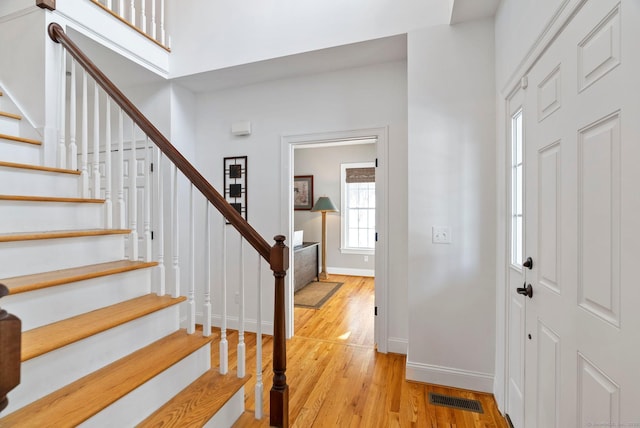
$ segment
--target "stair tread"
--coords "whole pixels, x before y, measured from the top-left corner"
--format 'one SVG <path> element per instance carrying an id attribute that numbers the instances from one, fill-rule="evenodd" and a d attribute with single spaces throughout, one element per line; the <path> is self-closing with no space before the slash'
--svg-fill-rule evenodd
<path id="1" fill-rule="evenodd" d="M 21 137 L 14 136 L 5 134 L 0 134 L 0 139 L 11 140 L 9 141 L 19 142 L 36 145 L 41 145 L 42 143 L 43 142 L 37 140 Z"/>
<path id="2" fill-rule="evenodd" d="M 1 116 L 17 120 L 22 120 L 22 117 L 19 115 L 7 112 L 1 111 L 0 112 L 0 116 Z"/>
<path id="3" fill-rule="evenodd" d="M 0 167 L 23 169 L 34 170 L 38 171 L 58 173 L 67 174 L 80 175 L 81 173 L 80 171 L 76 170 L 67 169 L 34 165 L 18 163 L 10 162 L 0 161 Z"/>
<path id="4" fill-rule="evenodd" d="M 103 199 L 85 198 L 63 197 L 35 196 L 25 195 L 0 195 L 0 200 L 13 201 L 38 202 L 55 202 L 78 203 L 103 203 L 106 201 Z"/>
<path id="5" fill-rule="evenodd" d="M 153 294 L 143 296 L 109 306 L 27 331 L 22 334 L 22 362 L 110 329 L 159 310 L 179 303 L 187 299 L 183 296 L 175 298 L 168 296 L 160 296 Z"/>
<path id="6" fill-rule="evenodd" d="M 210 369 L 175 396 L 163 406 L 138 425 L 138 427 L 200 427 L 205 425 L 243 385 L 247 383 L 251 377 L 238 378 L 233 372 L 223 376 L 217 369 Z"/>
<path id="7" fill-rule="evenodd" d="M 156 266 L 158 262 L 147 262 L 124 260 L 109 262 L 83 266 L 72 268 L 34 274 L 19 276 L 10 278 L 0 279 L 0 284 L 4 284 L 9 290 L 9 294 L 16 294 L 84 280 L 140 269 Z"/>
<path id="8" fill-rule="evenodd" d="M 70 230 L 60 231 L 16 233 L 0 234 L 0 242 L 11 242 L 32 240 L 51 239 L 95 236 L 121 234 L 127 234 L 131 231 L 127 229 L 86 229 L 84 230 Z"/>
<path id="9" fill-rule="evenodd" d="M 204 337 L 200 334 L 189 335 L 182 329 L 151 344 L 50 394 L 0 419 L 0 426 L 22 427 L 43 426 L 76 426 L 108 406 L 211 341 L 211 337 Z"/>

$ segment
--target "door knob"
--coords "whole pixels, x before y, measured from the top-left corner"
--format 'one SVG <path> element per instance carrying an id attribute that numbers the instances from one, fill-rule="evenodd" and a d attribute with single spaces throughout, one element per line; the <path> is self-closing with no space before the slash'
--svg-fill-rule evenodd
<path id="1" fill-rule="evenodd" d="M 531 284 L 529 284 L 525 286 L 527 287 L 520 287 L 516 290 L 518 294 L 525 295 L 529 297 L 530 298 L 532 298 L 533 293 L 533 289 Z"/>
<path id="2" fill-rule="evenodd" d="M 531 257 L 527 257 L 526 261 L 524 262 L 523 263 L 523 267 L 525 267 L 531 270 L 533 266 L 533 261 Z"/>

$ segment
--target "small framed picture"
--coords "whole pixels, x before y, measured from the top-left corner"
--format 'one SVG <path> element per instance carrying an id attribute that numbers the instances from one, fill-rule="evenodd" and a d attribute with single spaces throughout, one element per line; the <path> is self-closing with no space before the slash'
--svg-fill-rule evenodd
<path id="1" fill-rule="evenodd" d="M 224 194 L 225 200 L 231 204 L 246 221 L 247 217 L 247 156 L 239 156 L 235 157 L 224 157 Z"/>
<path id="2" fill-rule="evenodd" d="M 294 202 L 294 210 L 309 210 L 312 208 L 314 199 L 313 192 L 313 175 L 305 175 L 303 176 L 294 176 L 293 192 Z"/>

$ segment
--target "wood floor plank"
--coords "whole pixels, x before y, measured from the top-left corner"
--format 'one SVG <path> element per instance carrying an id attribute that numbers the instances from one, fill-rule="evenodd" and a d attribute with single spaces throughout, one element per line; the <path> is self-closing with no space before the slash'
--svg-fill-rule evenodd
<path id="1" fill-rule="evenodd" d="M 198 334 L 188 335 L 185 330 L 180 330 L 93 373 L 80 379 L 53 393 L 0 419 L 0 427 L 69 427 L 76 426 L 122 397 L 198 349 L 210 342 L 210 338 Z"/>
<path id="2" fill-rule="evenodd" d="M 441 428 L 446 427 L 468 428 L 485 427 L 507 428 L 506 420 L 499 414 L 493 395 L 406 381 L 406 356 L 397 354 L 379 354 L 374 349 L 373 329 L 374 283 L 372 278 L 331 275 L 330 281 L 345 282 L 340 290 L 319 310 L 294 308 L 295 336 L 287 341 L 287 382 L 290 387 L 290 419 L 292 427 L 332 427 L 336 426 Z M 255 420 L 253 384 L 246 385 L 245 412 L 233 427 L 269 427 L 268 392 L 272 381 L 271 360 L 272 341 L 270 335 L 263 338 L 264 416 L 262 420 Z M 449 395 L 480 400 L 486 413 L 480 414 L 428 404 L 428 393 L 432 389 Z M 255 340 L 255 335 L 245 334 L 247 346 L 247 369 L 255 367 L 255 348 L 251 345 Z M 230 357 L 237 342 L 237 334 L 231 330 L 228 334 Z M 218 347 L 212 347 L 212 364 L 218 364 Z M 236 363 L 231 358 L 230 368 Z"/>
<path id="3" fill-rule="evenodd" d="M 16 294 L 89 279 L 126 272 L 134 270 L 157 266 L 158 262 L 147 262 L 124 260 L 109 262 L 78 267 L 10 278 L 0 279 L 0 284 L 4 284 L 9 290 L 9 294 Z"/>
<path id="4" fill-rule="evenodd" d="M 154 294 L 150 294 L 83 314 L 24 332 L 22 336 L 22 358 L 23 362 L 41 355 L 120 325 L 167 307 L 174 305 L 187 299 L 183 297 L 173 298 L 169 296 L 158 296 Z"/>
<path id="5" fill-rule="evenodd" d="M 129 234 L 131 230 L 125 229 L 87 229 L 85 230 L 69 230 L 61 231 L 39 232 L 16 233 L 0 234 L 0 242 L 12 242 L 33 240 L 50 239 L 97 236 L 121 234 Z"/>
<path id="6" fill-rule="evenodd" d="M 56 173 L 78 175 L 82 173 L 77 170 L 64 169 L 60 168 L 42 166 L 17 163 L 12 162 L 0 161 L 0 167 L 19 169 L 35 170 L 38 171 Z"/>

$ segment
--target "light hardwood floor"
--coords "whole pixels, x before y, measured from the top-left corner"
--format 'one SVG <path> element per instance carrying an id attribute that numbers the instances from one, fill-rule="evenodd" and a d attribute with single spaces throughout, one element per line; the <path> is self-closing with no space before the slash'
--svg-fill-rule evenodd
<path id="1" fill-rule="evenodd" d="M 290 422 L 292 427 L 457 427 L 508 427 L 507 423 L 497 409 L 492 395 L 405 381 L 405 356 L 396 354 L 378 354 L 374 348 L 373 310 L 374 304 L 373 278 L 331 275 L 330 281 L 345 282 L 338 292 L 319 310 L 295 308 L 295 337 L 287 342 L 287 381 L 290 387 Z M 255 335 L 247 334 L 245 338 L 247 346 L 247 373 L 254 374 L 245 388 L 245 411 L 234 427 L 268 427 L 268 394 L 272 382 L 271 365 L 271 336 L 264 336 L 264 418 L 258 422 L 254 417 L 255 351 Z M 428 392 L 480 400 L 484 410 L 483 414 L 453 409 L 429 404 Z M 237 332 L 229 332 L 230 367 L 234 367 Z M 218 365 L 218 346 L 213 346 L 212 365 Z"/>

